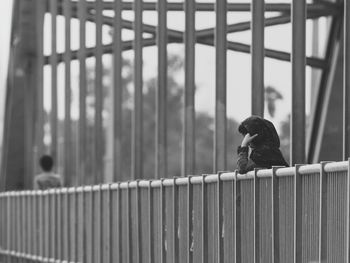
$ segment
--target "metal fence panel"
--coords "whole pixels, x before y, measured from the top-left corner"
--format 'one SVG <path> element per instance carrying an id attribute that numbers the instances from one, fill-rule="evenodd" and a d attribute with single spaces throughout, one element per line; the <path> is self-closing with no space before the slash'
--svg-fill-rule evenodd
<path id="1" fill-rule="evenodd" d="M 321 248 L 325 250 L 323 254 L 327 262 L 346 262 L 346 236 L 347 222 L 348 168 L 342 162 L 338 164 L 327 164 L 309 166 L 298 166 L 294 168 L 275 168 L 270 171 L 255 171 L 255 178 L 250 174 L 243 176 L 232 173 L 225 173 L 200 177 L 178 178 L 152 181 L 136 181 L 124 183 L 44 191 L 9 192 L 0 194 L 0 232 L 0 253 L 3 259 L 9 262 L 25 262 L 30 258 L 36 262 L 45 262 L 49 260 L 76 262 L 226 262 L 292 262 L 301 258 L 300 262 L 318 262 Z M 295 241 L 302 242 L 301 250 L 294 251 Z M 288 171 L 288 175 L 280 175 L 280 170 Z M 336 165 L 343 168 L 334 171 Z"/>

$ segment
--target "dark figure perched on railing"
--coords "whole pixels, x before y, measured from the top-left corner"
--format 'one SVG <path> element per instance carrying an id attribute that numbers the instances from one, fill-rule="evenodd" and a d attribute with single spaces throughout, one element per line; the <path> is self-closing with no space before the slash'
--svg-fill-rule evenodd
<path id="1" fill-rule="evenodd" d="M 237 165 L 239 173 L 243 174 L 256 168 L 270 168 L 273 166 L 289 166 L 283 157 L 281 152 L 279 149 L 280 145 L 280 141 L 274 125 L 269 121 L 257 116 L 251 116 L 243 121 L 238 128 L 239 131 L 244 137 L 241 144 L 237 150 L 238 156 Z"/>
<path id="2" fill-rule="evenodd" d="M 47 190 L 45 189 L 62 187 L 63 185 L 63 180 L 61 176 L 57 174 L 52 171 L 53 165 L 54 163 L 52 157 L 48 155 L 44 155 L 40 158 L 39 163 L 43 171 L 43 173 L 36 175 L 34 179 L 34 189 Z"/>

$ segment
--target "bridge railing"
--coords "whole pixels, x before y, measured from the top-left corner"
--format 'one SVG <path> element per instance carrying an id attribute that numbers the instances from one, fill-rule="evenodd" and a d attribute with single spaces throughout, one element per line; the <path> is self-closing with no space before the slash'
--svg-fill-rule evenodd
<path id="1" fill-rule="evenodd" d="M 244 175 L 228 172 L 210 175 L 150 181 L 134 181 L 110 184 L 38 191 L 6 192 L 0 194 L 0 209 L 1 231 L 0 236 L 1 258 L 9 262 L 46 262 L 153 262 L 322 262 L 349 262 L 349 161 L 280 168 L 276 167 L 269 170 L 257 170 Z"/>

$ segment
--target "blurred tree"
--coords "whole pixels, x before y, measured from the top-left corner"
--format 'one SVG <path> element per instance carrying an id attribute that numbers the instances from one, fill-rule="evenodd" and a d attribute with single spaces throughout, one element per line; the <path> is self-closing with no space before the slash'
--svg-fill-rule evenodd
<path id="1" fill-rule="evenodd" d="M 270 116 L 273 118 L 275 115 L 276 108 L 276 104 L 277 100 L 282 100 L 283 98 L 282 94 L 277 90 L 274 87 L 268 86 L 265 89 L 265 100 L 267 104 L 267 108 Z"/>
<path id="2" fill-rule="evenodd" d="M 183 103 L 183 98 L 184 88 L 179 82 L 176 77 L 183 69 L 183 59 L 175 55 L 170 55 L 168 59 L 168 96 L 167 107 L 168 115 L 167 119 L 168 153 L 168 174 L 163 177 L 181 176 L 181 172 Z M 143 110 L 144 124 L 144 178 L 155 178 L 155 125 L 156 111 L 155 104 L 157 79 L 155 77 L 145 81 L 144 86 Z M 121 180 L 129 180 L 131 171 L 131 139 L 133 103 L 132 63 L 124 59 L 123 64 L 123 135 L 122 142 L 123 154 L 122 158 L 123 172 Z M 214 120 L 212 116 L 205 112 L 196 112 L 196 174 L 213 173 L 213 150 Z M 95 85 L 94 81 L 95 73 L 93 67 L 88 67 L 87 72 L 87 125 L 86 129 L 87 135 L 86 145 L 87 161 L 86 178 L 85 183 L 89 184 L 93 183 L 93 170 L 94 124 L 94 108 L 95 102 L 94 97 Z M 238 124 L 234 119 L 228 119 L 227 126 L 227 162 L 228 170 L 234 171 L 236 164 L 236 148 L 240 143 L 241 137 L 237 130 Z M 105 131 L 104 146 L 104 152 L 106 152 L 106 145 L 107 131 L 110 120 L 110 93 L 112 74 L 112 68 L 105 67 L 103 80 L 104 110 L 104 127 Z M 72 127 L 72 142 L 75 146 L 75 152 L 77 152 L 78 131 L 78 124 L 76 120 L 73 120 Z M 61 148 L 60 153 L 62 159 L 63 152 Z M 61 121 L 60 129 L 64 129 Z"/>

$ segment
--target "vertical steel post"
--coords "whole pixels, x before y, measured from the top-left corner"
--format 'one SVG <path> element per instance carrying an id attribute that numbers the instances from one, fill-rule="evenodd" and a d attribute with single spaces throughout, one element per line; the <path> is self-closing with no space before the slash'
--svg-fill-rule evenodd
<path id="1" fill-rule="evenodd" d="M 214 142 L 215 146 L 214 163 L 214 173 L 221 170 L 226 170 L 227 163 L 226 138 L 226 128 L 227 124 L 226 107 L 227 95 L 226 97 L 227 73 L 227 57 L 226 59 L 227 51 L 227 4 L 226 0 L 217 0 L 215 6 L 216 16 L 215 39 L 216 65 L 216 90 L 215 113 L 215 138 Z"/>
<path id="2" fill-rule="evenodd" d="M 194 174 L 195 170 L 195 41 L 196 43 L 195 34 L 195 10 L 196 8 L 194 0 L 187 0 L 184 2 L 185 16 L 185 33 L 184 37 L 185 45 L 185 80 L 184 103 L 184 113 L 183 136 L 182 170 L 182 176 L 186 176 L 190 174 Z"/>
<path id="3" fill-rule="evenodd" d="M 252 77 L 252 109 L 251 111 L 253 115 L 264 116 L 264 49 L 264 22 L 265 0 L 252 0 L 251 5 L 252 18 L 251 22 L 252 34 L 251 57 Z"/>
<path id="4" fill-rule="evenodd" d="M 156 122 L 156 167 L 156 178 L 167 177 L 167 69 L 168 71 L 167 62 L 167 0 L 158 0 L 157 5 L 158 20 L 157 33 L 158 59 L 158 78 L 156 100 Z"/>
<path id="5" fill-rule="evenodd" d="M 114 0 L 114 10 L 113 33 L 113 72 L 114 72 L 113 76 L 114 86 L 112 89 L 112 105 L 113 113 L 112 111 L 113 121 L 113 153 L 112 157 L 113 163 L 113 177 L 114 181 L 121 181 L 122 177 L 122 129 L 123 125 L 122 118 L 122 98 L 123 94 L 122 77 L 122 66 L 123 62 L 122 53 L 122 0 Z"/>
<path id="6" fill-rule="evenodd" d="M 350 5 L 349 0 L 344 0 L 344 43 L 343 76 L 343 160 L 347 160 L 349 156 L 350 150 L 350 138 L 349 140 L 350 134 L 349 130 L 350 106 L 350 32 L 349 34 L 350 26 Z"/>
<path id="7" fill-rule="evenodd" d="M 79 31 L 79 50 L 78 54 L 79 64 L 79 132 L 78 141 L 79 145 L 78 160 L 78 173 L 79 171 L 77 183 L 82 186 L 85 182 L 85 176 L 86 162 L 85 164 L 86 156 L 86 127 L 86 98 L 87 94 L 86 63 L 86 19 L 87 13 L 86 4 L 86 0 L 79 0 L 78 5 Z"/>
<path id="8" fill-rule="evenodd" d="M 51 43 L 51 55 L 50 59 L 51 69 L 51 126 L 50 124 L 51 132 L 51 153 L 54 159 L 57 160 L 57 0 L 50 0 L 49 4 L 50 8 L 51 18 L 51 36 L 52 34 Z"/>
<path id="9" fill-rule="evenodd" d="M 143 22 L 143 0 L 134 0 L 134 14 L 135 18 L 134 23 L 134 90 L 134 105 L 133 120 L 132 155 L 132 179 L 137 179 L 143 177 L 143 112 L 143 46 L 143 36 L 142 38 L 143 28 L 142 24 Z"/>
<path id="10" fill-rule="evenodd" d="M 272 247 L 271 245 L 272 251 L 272 263 L 278 263 L 280 262 L 280 258 L 279 251 L 280 251 L 279 244 L 279 195 L 279 182 L 277 177 L 276 174 L 278 167 L 272 167 L 271 187 L 272 209 L 271 213 L 272 212 L 271 216 L 272 220 L 272 235 L 271 233 L 272 241 Z"/>
<path id="11" fill-rule="evenodd" d="M 95 176 L 95 183 L 102 183 L 104 180 L 104 171 L 103 158 L 104 154 L 103 149 L 103 138 L 104 134 L 103 129 L 103 120 L 102 116 L 103 106 L 103 66 L 102 57 L 103 53 L 102 40 L 102 27 L 103 17 L 102 19 L 103 4 L 102 0 L 96 0 L 95 3 L 96 30 L 96 50 L 95 57 L 96 61 L 95 72 L 95 132 Z"/>
<path id="12" fill-rule="evenodd" d="M 44 137 L 44 119 L 43 96 L 43 79 L 44 81 L 43 74 L 44 61 L 43 46 L 43 31 L 45 7 L 45 2 L 42 0 L 36 2 L 36 28 L 37 26 L 36 39 L 37 44 L 36 51 L 36 103 L 36 110 L 35 114 L 36 118 L 35 129 L 35 137 L 34 160 L 34 167 L 37 167 L 37 162 L 38 158 L 44 151 L 43 139 Z M 38 169 L 34 169 L 35 172 Z"/>
<path id="13" fill-rule="evenodd" d="M 302 262 L 302 187 L 301 176 L 299 172 L 299 169 L 301 165 L 295 165 L 294 170 L 294 263 L 297 263 Z"/>
<path id="14" fill-rule="evenodd" d="M 71 162 L 72 155 L 71 134 L 72 136 L 71 129 L 71 69 L 71 2 L 68 0 L 63 0 L 63 9 L 65 21 L 65 51 L 64 55 L 65 71 L 65 107 L 64 130 L 64 181 L 66 185 L 70 185 L 72 177 L 71 175 L 72 167 L 72 160 Z"/>
<path id="15" fill-rule="evenodd" d="M 290 145 L 291 157 L 290 164 L 293 165 L 296 163 L 305 163 L 305 66 L 306 60 L 305 55 L 306 37 L 305 33 L 306 29 L 306 0 L 293 0 L 292 3 L 292 93 L 291 126 L 291 136 Z"/>

